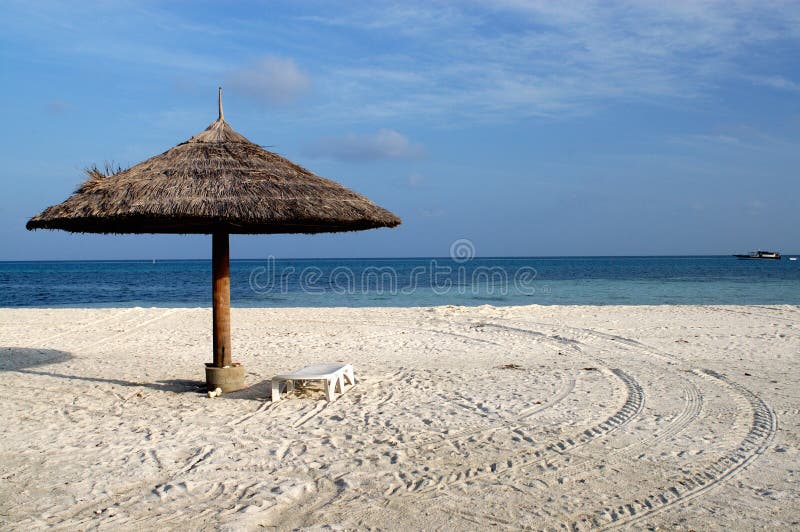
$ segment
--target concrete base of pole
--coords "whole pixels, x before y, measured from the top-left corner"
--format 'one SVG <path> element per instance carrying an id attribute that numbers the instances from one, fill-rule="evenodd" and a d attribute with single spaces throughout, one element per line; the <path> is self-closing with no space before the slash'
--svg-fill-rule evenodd
<path id="1" fill-rule="evenodd" d="M 241 364 L 235 363 L 233 365 L 220 368 L 207 363 L 205 368 L 207 387 L 211 392 L 217 388 L 221 388 L 223 393 L 231 392 L 243 389 L 245 372 L 244 368 Z"/>

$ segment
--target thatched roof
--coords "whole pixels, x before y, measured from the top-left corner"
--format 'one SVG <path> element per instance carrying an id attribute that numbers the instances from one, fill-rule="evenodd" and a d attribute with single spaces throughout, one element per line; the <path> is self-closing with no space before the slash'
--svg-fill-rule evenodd
<path id="1" fill-rule="evenodd" d="M 90 177 L 67 201 L 48 208 L 27 223 L 27 229 L 47 228 L 90 233 L 204 233 L 223 232 L 245 234 L 338 232 L 398 226 L 401 219 L 362 196 L 333 181 L 320 177 L 282 157 L 260 147 L 234 131 L 224 119 L 220 101 L 220 117 L 203 132 L 165 152 L 127 169 L 108 175 L 95 170 L 89 172 Z"/>

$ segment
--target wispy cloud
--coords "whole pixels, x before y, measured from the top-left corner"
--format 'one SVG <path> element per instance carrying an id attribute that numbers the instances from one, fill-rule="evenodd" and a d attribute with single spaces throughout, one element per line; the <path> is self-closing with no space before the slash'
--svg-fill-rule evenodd
<path id="1" fill-rule="evenodd" d="M 741 79 L 744 56 L 779 41 L 800 41 L 800 4 L 779 4 L 748 2 L 618 2 L 614 3 L 526 1 L 506 0 L 485 7 L 479 3 L 444 6 L 440 4 L 367 4 L 353 10 L 310 19 L 315 24 L 344 28 L 356 35 L 389 34 L 412 50 L 419 50 L 414 56 L 375 52 L 355 65 L 339 65 L 322 70 L 328 87 L 339 87 L 329 111 L 338 109 L 373 118 L 414 114 L 428 118 L 445 116 L 502 120 L 528 116 L 561 116 L 587 113 L 608 102 L 658 101 L 663 104 L 704 96 L 728 80 Z M 794 88 L 791 83 L 782 83 L 782 88 Z"/>
<path id="2" fill-rule="evenodd" d="M 240 68 L 232 72 L 228 77 L 228 82 L 231 87 L 239 90 L 261 103 L 271 105 L 282 105 L 291 103 L 304 94 L 308 92 L 311 87 L 311 79 L 308 74 L 299 68 L 293 59 L 270 56 L 266 56 L 245 67 Z"/>
<path id="3" fill-rule="evenodd" d="M 800 45 L 800 2 L 698 0 L 681 2 L 498 0 L 489 4 L 471 1 L 458 3 L 353 1 L 345 6 L 320 3 L 311 8 L 252 10 L 245 16 L 231 8 L 194 16 L 170 5 L 143 7 L 139 4 L 17 3 L 0 20 L 0 30 L 27 44 L 14 53 L 25 54 L 32 47 L 45 48 L 57 64 L 61 55 L 109 60 L 129 68 L 144 68 L 214 87 L 220 80 L 265 105 L 286 105 L 311 92 L 297 118 L 311 120 L 385 123 L 397 117 L 456 124 L 462 121 L 511 121 L 527 117 L 566 117 L 591 113 L 608 103 L 655 102 L 663 106 L 705 97 L 725 84 L 750 79 L 753 83 L 791 92 L 800 92 L 800 83 L 787 76 L 768 76 L 752 70 L 761 57 L 777 47 L 788 51 Z M 80 31 L 83 21 L 96 16 L 104 20 L 89 32 Z M 254 50 L 274 50 L 276 54 L 251 60 Z"/>
<path id="4" fill-rule="evenodd" d="M 422 185 L 425 181 L 424 176 L 418 173 L 413 173 L 408 176 L 407 181 L 407 185 L 411 187 L 418 187 Z"/>
<path id="5" fill-rule="evenodd" d="M 419 209 L 417 211 L 418 216 L 422 218 L 435 218 L 442 217 L 446 215 L 446 211 L 437 205 L 432 207 Z"/>
<path id="6" fill-rule="evenodd" d="M 800 92 L 800 83 L 795 82 L 780 76 L 766 76 L 762 77 L 752 77 L 750 78 L 754 83 L 771 88 L 792 92 Z"/>
<path id="7" fill-rule="evenodd" d="M 767 209 L 768 205 L 762 200 L 758 198 L 753 198 L 745 201 L 745 209 L 748 215 L 753 216 L 758 216 L 764 213 Z"/>
<path id="8" fill-rule="evenodd" d="M 795 144 L 792 140 L 773 136 L 751 126 L 743 124 L 731 125 L 720 126 L 711 131 L 672 137 L 666 140 L 672 144 L 697 148 L 705 150 L 711 147 L 732 150 L 740 150 L 744 149 L 755 150 L 777 150 L 794 149 Z"/>
<path id="9" fill-rule="evenodd" d="M 370 161 L 382 159 L 400 159 L 415 158 L 421 156 L 424 152 L 422 145 L 412 142 L 406 137 L 400 133 L 391 129 L 381 129 L 374 133 L 360 135 L 351 133 L 341 137 L 326 137 L 318 140 L 306 148 L 306 153 L 313 157 L 320 157 L 352 161 Z"/>

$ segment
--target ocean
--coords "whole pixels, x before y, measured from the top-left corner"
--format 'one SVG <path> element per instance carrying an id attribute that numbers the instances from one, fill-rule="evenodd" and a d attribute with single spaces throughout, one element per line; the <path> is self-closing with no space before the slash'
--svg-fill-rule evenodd
<path id="1" fill-rule="evenodd" d="M 725 256 L 673 256 L 661 257 L 433 258 L 371 259 L 279 259 L 231 261 L 231 305 L 243 307 L 327 307 L 469 305 L 565 305 L 800 304 L 800 261 L 742 260 Z M 209 260 L 167 260 L 163 261 L 72 261 L 0 262 L 0 307 L 208 307 L 211 302 L 211 264 Z"/>

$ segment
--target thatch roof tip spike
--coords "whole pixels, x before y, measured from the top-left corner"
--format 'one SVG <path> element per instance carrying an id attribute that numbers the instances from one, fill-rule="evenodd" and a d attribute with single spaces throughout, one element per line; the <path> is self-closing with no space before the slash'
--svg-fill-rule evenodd
<path id="1" fill-rule="evenodd" d="M 218 87 L 218 102 L 219 120 L 224 120 L 224 116 L 222 100 L 222 87 Z"/>

